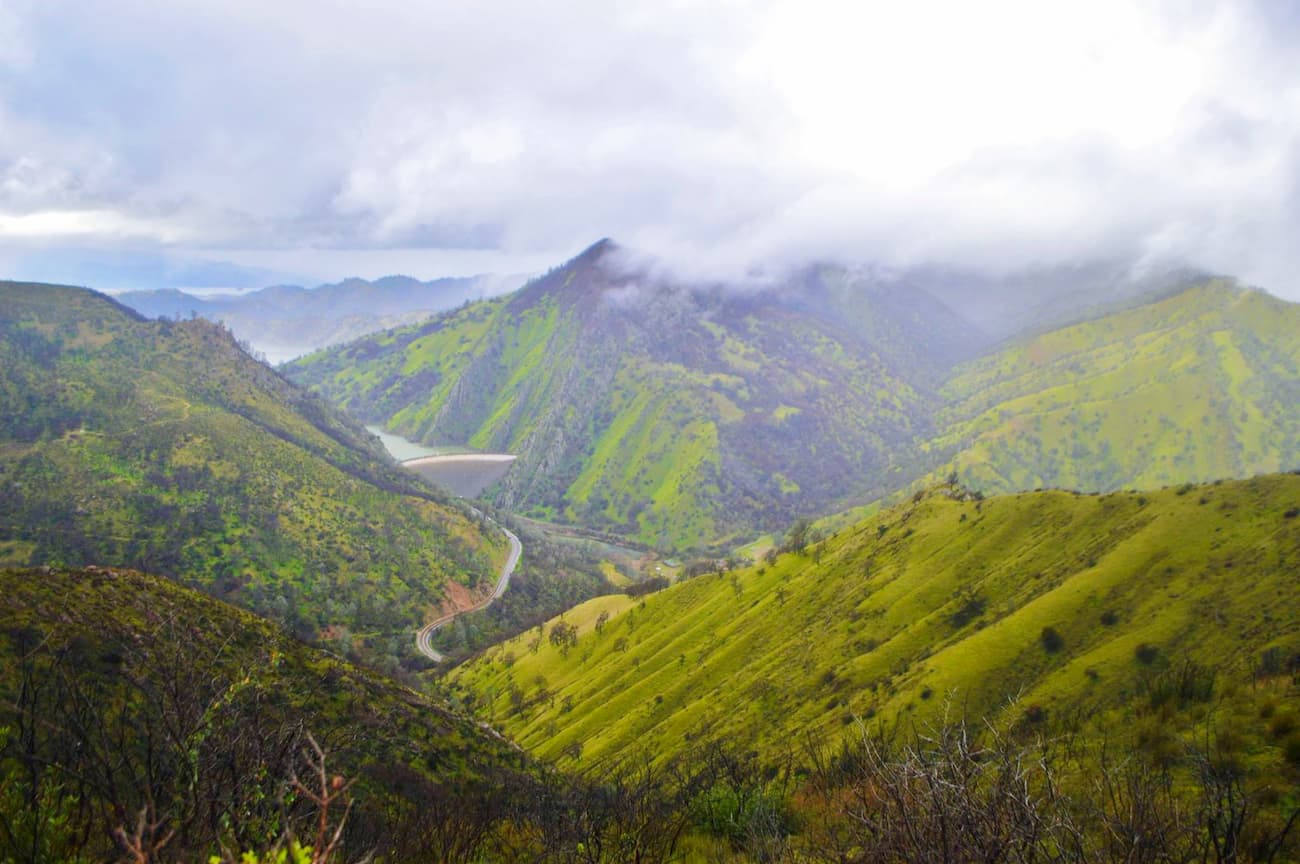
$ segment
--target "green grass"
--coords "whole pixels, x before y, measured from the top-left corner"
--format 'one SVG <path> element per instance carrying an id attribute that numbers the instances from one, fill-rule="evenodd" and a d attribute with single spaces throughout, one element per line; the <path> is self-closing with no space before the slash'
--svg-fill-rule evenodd
<path id="1" fill-rule="evenodd" d="M 533 653 L 524 638 L 495 648 L 453 674 L 457 685 L 474 695 L 486 715 L 530 749 L 548 758 L 581 741 L 585 760 L 645 751 L 666 757 L 705 737 L 744 742 L 773 758 L 805 734 L 834 737 L 852 730 L 854 718 L 915 722 L 936 718 L 949 700 L 975 717 L 1016 719 L 1027 704 L 1042 706 L 1050 717 L 1087 716 L 1120 728 L 1140 711 L 1140 687 L 1149 670 L 1134 659 L 1139 644 L 1157 645 L 1161 664 L 1193 661 L 1219 670 L 1225 705 L 1250 686 L 1250 668 L 1270 646 L 1289 657 L 1300 652 L 1300 520 L 1283 515 L 1300 503 L 1300 475 L 1276 475 L 1218 485 L 1096 496 L 1044 491 L 977 500 L 941 486 L 844 530 L 800 555 L 782 555 L 775 564 L 685 581 L 622 610 L 598 634 L 586 632 L 565 656 L 544 640 Z M 539 679 L 567 710 L 527 702 Z M 1060 651 L 1045 651 L 1039 636 L 1049 626 L 1064 640 Z M 1280 761 L 1278 747 L 1253 720 L 1252 733 Z M 524 710 L 512 706 L 511 689 L 522 691 Z M 569 616 L 585 621 L 592 612 L 579 608 Z"/>
<path id="2" fill-rule="evenodd" d="M 933 480 L 955 469 L 965 484 L 989 492 L 1050 487 L 1103 491 L 1202 481 L 1296 468 L 1300 455 L 1300 310 L 1292 304 L 1218 280 L 1142 307 L 1021 341 L 960 368 L 942 391 L 948 406 L 938 417 L 942 432 L 926 449 L 948 463 L 931 476 Z"/>

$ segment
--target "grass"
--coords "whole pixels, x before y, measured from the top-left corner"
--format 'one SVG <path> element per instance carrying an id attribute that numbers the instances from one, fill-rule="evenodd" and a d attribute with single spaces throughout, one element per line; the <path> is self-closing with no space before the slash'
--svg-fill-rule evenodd
<path id="1" fill-rule="evenodd" d="M 947 408 L 939 416 L 940 435 L 926 447 L 948 463 L 931 475 L 930 482 L 956 469 L 965 484 L 989 492 L 1050 487 L 1103 491 L 1134 487 L 1143 488 L 1292 469 L 1300 462 L 1300 403 L 1293 391 L 1300 374 L 1300 313 L 1295 305 L 1218 280 L 1186 291 L 1162 301 L 1018 342 L 958 369 L 942 391 Z"/>
<path id="2" fill-rule="evenodd" d="M 975 716 L 1016 718 L 1025 705 L 1037 705 L 1050 716 L 1110 717 L 1109 724 L 1133 713 L 1144 668 L 1133 659 L 1139 644 L 1155 645 L 1165 663 L 1186 658 L 1221 671 L 1225 681 L 1248 682 L 1251 665 L 1270 646 L 1289 657 L 1300 652 L 1300 586 L 1292 576 L 1300 554 L 1300 525 L 1282 515 L 1300 500 L 1300 476 L 1276 475 L 1194 489 L 1088 496 L 1059 492 L 1027 493 L 977 501 L 943 486 L 846 529 L 803 553 L 723 575 L 698 577 L 617 609 L 601 634 L 587 633 L 564 655 L 544 640 L 533 653 L 521 640 L 494 648 L 452 675 L 457 685 L 475 696 L 487 715 L 532 751 L 553 758 L 578 741 L 586 760 L 648 751 L 665 757 L 704 737 L 741 740 L 773 758 L 803 734 L 838 737 L 859 717 L 887 723 L 933 719 L 950 699 Z M 513 687 L 526 696 L 540 677 L 569 711 L 537 704 L 518 711 L 508 698 Z M 1041 633 L 1051 627 L 1061 643 L 1045 651 Z M 1115 624 L 1100 621 L 1112 609 Z"/>

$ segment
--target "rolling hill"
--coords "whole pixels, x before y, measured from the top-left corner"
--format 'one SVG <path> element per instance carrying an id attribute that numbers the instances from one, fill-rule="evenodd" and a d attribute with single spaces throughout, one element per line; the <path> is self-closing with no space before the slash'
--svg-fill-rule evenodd
<path id="1" fill-rule="evenodd" d="M 1149 492 L 1092 496 L 1061 492 L 1022 493 L 985 499 L 960 487 L 939 486 L 819 542 L 748 569 L 700 576 L 644 598 L 597 598 L 535 632 L 494 647 L 453 674 L 467 702 L 530 750 L 550 759 L 574 752 L 596 761 L 647 751 L 662 759 L 706 740 L 741 741 L 775 763 L 803 741 L 860 735 L 858 724 L 921 727 L 955 713 L 993 724 L 1117 741 L 1121 747 L 1178 749 L 1177 734 L 1212 721 L 1232 729 L 1236 745 L 1266 775 L 1300 779 L 1300 731 L 1270 719 L 1279 704 L 1294 718 L 1300 699 L 1295 673 L 1300 656 L 1300 476 L 1288 474 Z"/>
<path id="2" fill-rule="evenodd" d="M 58 286 L 0 283 L 0 562 L 19 565 L 114 565 L 157 571 L 280 620 L 306 636 L 330 635 L 348 644 L 351 632 L 377 638 L 377 654 L 405 655 L 411 631 L 442 605 L 490 589 L 505 546 L 500 534 L 393 464 L 377 441 L 348 418 L 245 354 L 227 330 L 206 321 L 148 321 L 101 294 Z"/>
<path id="3" fill-rule="evenodd" d="M 1242 288 L 1228 280 L 1211 280 L 1145 305 L 1019 340 L 958 368 L 940 392 L 944 406 L 934 424 L 943 432 L 925 448 L 948 465 L 934 476 L 955 470 L 963 483 L 986 493 L 1049 487 L 1098 491 L 1153 487 L 1293 469 L 1300 465 L 1300 305 Z"/>
<path id="4" fill-rule="evenodd" d="M 917 474 L 907 443 L 928 435 L 934 387 L 947 364 L 969 354 L 978 337 L 924 291 L 879 289 L 835 268 L 810 268 L 780 286 L 748 290 L 681 284 L 632 265 L 614 244 L 604 241 L 508 297 L 476 304 L 421 325 L 389 331 L 289 364 L 285 374 L 323 394 L 355 415 L 427 444 L 459 444 L 517 454 L 519 459 L 492 496 L 498 504 L 534 516 L 614 531 L 663 548 L 714 546 L 786 524 L 796 515 L 888 490 Z"/>

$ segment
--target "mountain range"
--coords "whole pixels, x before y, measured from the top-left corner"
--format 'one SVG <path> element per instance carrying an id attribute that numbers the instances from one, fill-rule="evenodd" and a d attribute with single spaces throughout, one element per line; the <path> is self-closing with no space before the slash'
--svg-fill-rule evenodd
<path id="1" fill-rule="evenodd" d="M 191 294 L 174 289 L 123 292 L 116 299 L 147 317 L 178 319 L 198 317 L 225 324 L 239 339 L 247 342 L 253 350 L 277 362 L 388 327 L 414 322 L 463 303 L 511 290 L 523 281 L 521 277 L 480 276 L 421 281 L 408 276 L 390 276 L 371 281 L 357 278 L 310 288 L 293 285 L 278 285 L 240 294 Z"/>
<path id="2" fill-rule="evenodd" d="M 1299 307 L 1225 280 L 1183 270 L 1124 277 L 1114 264 L 969 283 L 965 296 L 953 274 L 887 274 L 826 265 L 804 267 L 761 287 L 682 283 L 604 241 L 510 295 L 311 355 L 286 366 L 285 373 L 359 417 L 421 442 L 511 452 L 520 458 L 489 496 L 498 504 L 541 518 L 597 527 L 666 549 L 723 548 L 810 515 L 862 504 L 956 471 L 970 487 L 989 492 L 1054 486 L 1104 492 L 1136 484 L 1169 484 L 1288 469 L 1300 460 L 1297 386 Z M 978 306 L 987 287 L 991 309 Z"/>

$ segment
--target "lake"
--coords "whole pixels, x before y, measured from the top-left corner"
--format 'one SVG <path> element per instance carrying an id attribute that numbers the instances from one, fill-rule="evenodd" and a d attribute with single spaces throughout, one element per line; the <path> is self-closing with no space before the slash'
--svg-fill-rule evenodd
<path id="1" fill-rule="evenodd" d="M 378 437 L 392 456 L 405 467 L 459 497 L 470 498 L 478 497 L 482 492 L 507 474 L 516 457 L 510 454 L 501 454 L 468 452 L 461 448 L 434 448 L 418 444 L 374 426 L 366 426 L 367 430 Z"/>

